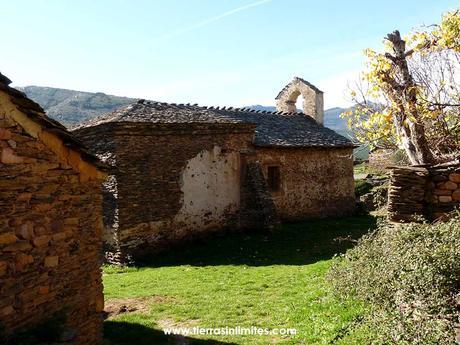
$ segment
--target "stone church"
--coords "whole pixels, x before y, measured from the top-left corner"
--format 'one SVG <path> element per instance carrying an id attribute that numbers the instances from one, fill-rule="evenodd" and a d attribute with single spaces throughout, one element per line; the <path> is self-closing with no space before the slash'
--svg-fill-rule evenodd
<path id="1" fill-rule="evenodd" d="M 301 78 L 295 78 L 276 97 L 277 112 L 271 112 L 229 107 L 205 107 L 187 104 L 171 104 L 141 100 L 129 106 L 86 122 L 73 131 L 93 152 L 112 168 L 105 184 L 104 206 L 105 242 L 108 261 L 119 262 L 165 248 L 171 244 L 187 238 L 218 230 L 248 228 L 272 228 L 280 220 L 293 221 L 315 217 L 341 216 L 352 213 L 354 208 L 353 143 L 323 125 L 323 92 Z M 303 112 L 296 112 L 295 103 L 299 96 L 304 97 Z"/>

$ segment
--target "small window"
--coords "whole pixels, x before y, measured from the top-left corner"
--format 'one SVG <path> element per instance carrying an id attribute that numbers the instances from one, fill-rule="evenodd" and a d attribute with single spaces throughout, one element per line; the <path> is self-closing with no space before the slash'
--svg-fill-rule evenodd
<path id="1" fill-rule="evenodd" d="M 275 192 L 280 190 L 280 185 L 281 181 L 280 180 L 280 167 L 278 166 L 268 166 L 267 169 L 267 182 L 269 190 Z"/>

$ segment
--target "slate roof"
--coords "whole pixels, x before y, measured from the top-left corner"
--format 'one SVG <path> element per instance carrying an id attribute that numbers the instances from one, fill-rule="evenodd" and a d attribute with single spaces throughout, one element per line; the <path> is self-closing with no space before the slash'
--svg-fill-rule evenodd
<path id="1" fill-rule="evenodd" d="M 141 100 L 136 103 L 104 115 L 92 119 L 73 129 L 76 130 L 111 123 L 127 122 L 148 123 L 247 123 L 256 125 L 254 145 L 259 146 L 306 147 L 354 147 L 353 143 L 346 138 L 319 124 L 312 118 L 302 113 L 289 113 L 257 111 L 246 108 L 206 107 L 187 104 L 171 104 Z"/>
<path id="2" fill-rule="evenodd" d="M 61 139 L 65 146 L 81 154 L 82 159 L 99 169 L 101 172 L 107 170 L 107 167 L 95 156 L 90 153 L 80 140 L 79 140 L 60 123 L 46 116 L 45 112 L 41 106 L 27 97 L 26 94 L 16 89 L 9 86 L 12 83 L 10 79 L 0 73 L 0 90 L 8 94 L 12 103 L 31 120 L 40 125 L 42 129 L 57 136 Z"/>

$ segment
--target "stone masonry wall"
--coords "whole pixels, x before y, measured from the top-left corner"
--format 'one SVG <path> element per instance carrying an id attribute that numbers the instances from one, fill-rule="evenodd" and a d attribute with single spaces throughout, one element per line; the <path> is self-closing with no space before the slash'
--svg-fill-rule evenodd
<path id="1" fill-rule="evenodd" d="M 105 253 L 107 261 L 112 262 L 122 262 L 123 258 L 119 249 L 119 238 L 118 189 L 118 183 L 116 173 L 117 156 L 116 155 L 116 138 L 114 134 L 111 130 L 103 131 L 90 131 L 88 135 L 84 134 L 80 134 L 86 145 L 94 155 L 98 156 L 101 161 L 109 167 L 108 177 L 102 183 L 102 190 L 103 200 L 102 204 L 103 212 L 102 216 L 103 220 L 104 229 L 102 237 L 103 239 L 103 252 Z"/>
<path id="2" fill-rule="evenodd" d="M 422 216 L 430 220 L 434 220 L 442 217 L 449 212 L 460 207 L 460 164 L 451 164 L 449 165 L 426 167 L 392 167 L 390 177 L 389 199 L 388 210 L 390 220 L 400 222 L 417 220 L 417 216 Z"/>
<path id="3" fill-rule="evenodd" d="M 166 249 L 170 245 L 186 238 L 203 235 L 208 232 L 227 228 L 234 229 L 239 222 L 241 173 L 240 151 L 250 146 L 253 138 L 254 125 L 214 124 L 171 124 L 173 125 L 127 123 L 95 127 L 77 131 L 77 135 L 91 147 L 87 140 L 98 136 L 97 131 L 112 133 L 115 140 L 115 148 L 112 153 L 116 160 L 116 166 L 113 172 L 116 182 L 116 197 L 118 224 L 116 246 L 110 251 L 120 253 L 115 256 L 119 261 Z M 112 231 L 109 224 L 105 231 Z"/>
<path id="4" fill-rule="evenodd" d="M 242 200 L 240 216 L 240 226 L 245 229 L 259 229 L 272 231 L 280 227 L 280 222 L 276 208 L 270 193 L 259 162 L 255 161 L 245 155 L 245 159 L 243 180 L 241 188 L 242 192 Z"/>
<path id="5" fill-rule="evenodd" d="M 0 326 L 7 337 L 42 323 L 57 313 L 65 315 L 65 329 L 62 340 L 64 344 L 80 344 L 95 345 L 102 341 L 102 324 L 103 296 L 100 267 L 101 259 L 101 199 L 99 181 L 81 181 L 81 176 L 69 166 L 61 163 L 52 152 L 40 141 L 27 135 L 22 129 L 0 112 L 0 320 Z"/>
<path id="6" fill-rule="evenodd" d="M 323 149 L 319 148 L 257 148 L 257 158 L 266 177 L 268 166 L 280 166 L 281 187 L 279 191 L 271 193 L 279 215 L 282 219 L 291 221 L 314 217 L 323 217 L 347 215 L 353 213 L 355 203 L 352 152 L 352 148 Z"/>

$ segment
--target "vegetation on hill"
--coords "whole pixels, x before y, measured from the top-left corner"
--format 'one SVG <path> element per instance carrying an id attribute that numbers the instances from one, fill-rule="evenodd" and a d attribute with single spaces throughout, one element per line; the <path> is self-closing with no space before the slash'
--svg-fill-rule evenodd
<path id="1" fill-rule="evenodd" d="M 97 93 L 85 92 L 63 89 L 49 87 L 31 86 L 27 86 L 19 89 L 27 94 L 27 96 L 42 106 L 49 116 L 57 120 L 67 126 L 73 126 L 86 120 L 127 105 L 135 101 L 135 99 L 108 95 L 99 92 Z"/>

